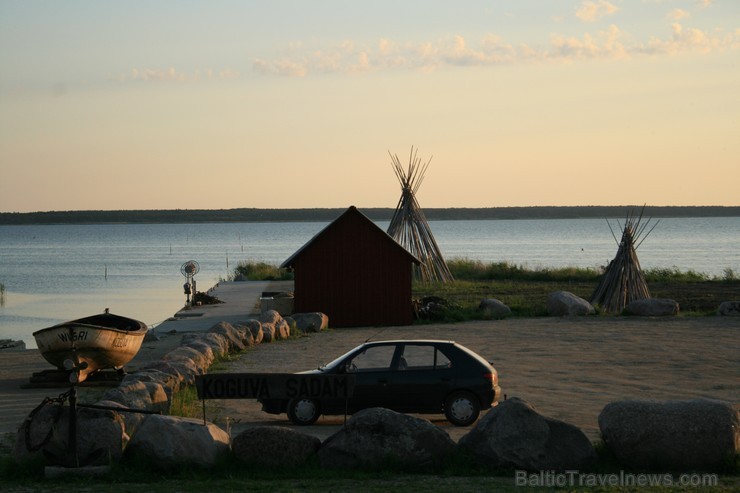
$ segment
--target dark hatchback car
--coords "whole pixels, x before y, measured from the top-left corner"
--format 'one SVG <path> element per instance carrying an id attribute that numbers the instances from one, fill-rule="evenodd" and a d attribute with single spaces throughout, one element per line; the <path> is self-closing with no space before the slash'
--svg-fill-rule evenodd
<path id="1" fill-rule="evenodd" d="M 355 378 L 354 391 L 351 398 L 327 398 L 261 399 L 263 411 L 274 414 L 286 413 L 292 422 L 299 425 L 313 424 L 321 414 L 332 415 L 351 414 L 362 409 L 373 407 L 382 407 L 405 413 L 436 414 L 442 412 L 453 425 L 468 426 L 477 420 L 481 410 L 490 408 L 500 395 L 497 373 L 492 364 L 471 350 L 452 341 L 430 340 L 395 340 L 389 341 L 366 342 L 329 363 L 314 370 L 299 373 L 304 374 L 353 374 Z"/>

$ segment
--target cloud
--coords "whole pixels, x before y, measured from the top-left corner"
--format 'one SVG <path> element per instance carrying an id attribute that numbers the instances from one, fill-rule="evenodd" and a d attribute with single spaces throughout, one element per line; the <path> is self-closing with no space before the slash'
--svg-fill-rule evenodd
<path id="1" fill-rule="evenodd" d="M 728 33 L 724 34 L 720 32 L 713 34 L 709 34 L 697 28 L 686 28 L 677 22 L 672 24 L 671 29 L 671 37 L 668 39 L 651 39 L 641 51 L 650 54 L 674 54 L 684 52 L 697 52 L 708 53 L 714 51 L 721 51 L 729 49 L 736 49 L 740 48 L 740 38 L 739 34 L 740 30 L 737 30 L 733 33 Z"/>
<path id="2" fill-rule="evenodd" d="M 621 42 L 622 33 L 616 25 L 610 25 L 608 30 L 599 32 L 595 36 L 587 33 L 581 38 L 567 37 L 556 35 L 551 36 L 551 49 L 548 54 L 548 58 L 552 60 L 559 60 L 570 61 L 584 59 L 621 59 L 629 57 L 629 49 Z"/>
<path id="3" fill-rule="evenodd" d="M 668 18 L 669 18 L 675 21 L 677 21 L 690 17 L 690 13 L 682 9 L 678 8 L 677 8 L 668 13 Z"/>
<path id="4" fill-rule="evenodd" d="M 534 62 L 575 62 L 583 60 L 619 60 L 642 56 L 670 55 L 692 52 L 706 53 L 740 49 L 740 28 L 730 32 L 719 30 L 708 32 L 697 28 L 685 27 L 677 21 L 670 26 L 670 34 L 665 37 L 652 37 L 645 41 L 636 40 L 613 23 L 603 30 L 572 36 L 555 33 L 550 36 L 549 43 L 539 46 L 528 44 L 512 44 L 497 34 L 491 33 L 473 41 L 460 34 L 432 41 L 402 43 L 388 38 L 381 38 L 373 44 L 362 46 L 357 43 L 342 41 L 335 46 L 309 52 L 302 48 L 282 58 L 273 60 L 260 58 L 253 61 L 253 71 L 265 75 L 295 77 L 304 77 L 320 73 L 359 74 L 395 70 L 414 70 L 426 73 L 446 67 L 490 66 Z M 177 79 L 177 73 L 167 75 Z M 685 18 L 684 14 L 675 15 Z"/>
<path id="5" fill-rule="evenodd" d="M 183 81 L 187 80 L 187 76 L 183 73 L 178 72 L 173 66 L 166 69 L 144 69 L 132 68 L 130 75 L 130 79 L 136 81 Z"/>
<path id="6" fill-rule="evenodd" d="M 607 0 L 599 0 L 595 1 L 583 1 L 580 6 L 576 11 L 575 16 L 585 22 L 594 22 L 606 16 L 614 14 L 618 9 L 617 7 Z"/>
<path id="7" fill-rule="evenodd" d="M 222 69 L 217 72 L 210 68 L 198 69 L 189 73 L 179 71 L 173 67 L 163 69 L 139 68 L 133 68 L 128 74 L 110 78 L 121 83 L 134 81 L 141 82 L 187 82 L 222 79 L 231 79 L 236 78 L 238 74 L 233 69 L 229 68 Z"/>

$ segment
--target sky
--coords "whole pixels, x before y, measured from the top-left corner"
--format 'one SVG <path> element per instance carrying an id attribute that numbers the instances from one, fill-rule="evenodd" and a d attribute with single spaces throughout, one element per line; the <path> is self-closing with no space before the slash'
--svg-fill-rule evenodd
<path id="1" fill-rule="evenodd" d="M 483 207 L 610 205 L 740 205 L 740 0 L 496 0 L 422 1 L 279 0 L 263 1 L 0 1 L 0 212 L 90 210 L 372 207 L 396 207 L 401 189 L 391 165 L 391 154 L 407 165 L 413 147 L 421 163 L 430 163 L 416 196 L 422 207 Z"/>

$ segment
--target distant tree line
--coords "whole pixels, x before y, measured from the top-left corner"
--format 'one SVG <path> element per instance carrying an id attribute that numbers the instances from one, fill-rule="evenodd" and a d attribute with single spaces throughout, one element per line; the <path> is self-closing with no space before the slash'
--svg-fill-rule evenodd
<path id="1" fill-rule="evenodd" d="M 59 211 L 22 213 L 0 212 L 0 224 L 8 225 L 31 224 L 88 224 L 121 223 L 189 223 L 212 222 L 331 222 L 347 209 L 341 208 L 263 209 L 249 208 L 206 210 L 130 210 L 108 211 Z M 623 218 L 631 211 L 639 213 L 640 206 L 534 206 L 530 207 L 456 208 L 427 208 L 423 210 L 428 220 L 549 219 L 599 218 Z M 740 206 L 647 206 L 644 213 L 648 217 L 662 218 L 679 217 L 740 217 Z M 394 208 L 359 208 L 365 215 L 376 221 L 390 221 Z"/>

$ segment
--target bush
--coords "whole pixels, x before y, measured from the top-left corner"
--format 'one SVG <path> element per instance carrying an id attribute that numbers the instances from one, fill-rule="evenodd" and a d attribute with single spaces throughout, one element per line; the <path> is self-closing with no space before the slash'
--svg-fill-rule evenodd
<path id="1" fill-rule="evenodd" d="M 274 280 L 292 280 L 294 277 L 292 272 L 285 269 L 280 269 L 277 265 L 260 262 L 246 261 L 248 262 L 240 262 L 234 270 L 233 274 L 230 280 L 245 278 L 249 280 L 257 280 L 261 281 Z"/>

